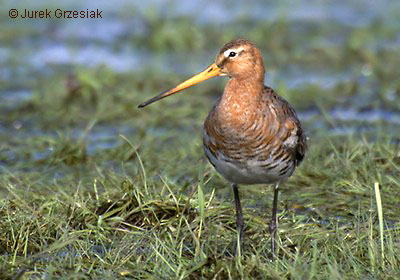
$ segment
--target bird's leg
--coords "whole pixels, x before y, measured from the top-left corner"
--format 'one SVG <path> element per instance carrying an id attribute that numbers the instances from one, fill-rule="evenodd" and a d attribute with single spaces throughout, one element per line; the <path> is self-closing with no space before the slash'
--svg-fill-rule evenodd
<path id="1" fill-rule="evenodd" d="M 238 185 L 235 183 L 233 183 L 232 186 L 234 194 L 236 211 L 236 216 L 237 232 L 238 236 L 237 243 L 237 252 L 236 252 L 238 256 L 240 255 L 240 251 L 242 238 L 243 234 L 243 225 L 244 227 L 243 215 L 240 201 L 238 189 Z"/>
<path id="2" fill-rule="evenodd" d="M 277 216 L 276 218 L 277 210 L 278 195 L 279 189 L 279 183 L 276 183 L 276 184 L 274 188 L 274 196 L 272 212 L 272 216 L 269 228 L 271 237 L 271 246 L 272 256 L 272 260 L 274 260 L 275 252 L 275 240 L 277 228 Z"/>

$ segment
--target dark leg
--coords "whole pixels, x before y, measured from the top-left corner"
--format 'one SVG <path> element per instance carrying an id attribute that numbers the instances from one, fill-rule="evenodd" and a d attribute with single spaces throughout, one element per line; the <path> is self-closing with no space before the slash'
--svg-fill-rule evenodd
<path id="1" fill-rule="evenodd" d="M 233 183 L 232 186 L 234 194 L 236 210 L 236 220 L 238 236 L 237 253 L 237 255 L 240 255 L 239 249 L 241 244 L 243 233 L 243 226 L 244 226 L 242 210 L 240 201 L 238 189 L 238 185 L 235 183 Z"/>
<path id="2" fill-rule="evenodd" d="M 269 228 L 271 237 L 271 246 L 272 256 L 272 260 L 274 260 L 275 252 L 275 240 L 277 228 L 277 216 L 276 218 L 277 210 L 278 195 L 279 189 L 279 183 L 276 183 L 276 184 L 274 188 L 274 196 L 272 212 L 272 216 Z"/>

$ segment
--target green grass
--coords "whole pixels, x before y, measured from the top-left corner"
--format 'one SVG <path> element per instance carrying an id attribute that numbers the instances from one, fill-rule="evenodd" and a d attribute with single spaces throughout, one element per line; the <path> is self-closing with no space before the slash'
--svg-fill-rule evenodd
<path id="1" fill-rule="evenodd" d="M 137 105 L 158 90 L 159 85 L 143 85 L 137 80 L 140 75 L 117 75 L 105 69 L 76 71 L 76 79 L 81 88 L 74 92 L 63 86 L 63 76 L 55 76 L 38 89 L 31 100 L 1 116 L 4 122 L 14 125 L 18 121 L 22 127 L 1 135 L 0 218 L 0 278 L 8 279 L 61 278 L 77 279 L 88 278 L 127 278 L 171 279 L 178 278 L 233 279 L 244 278 L 299 279 L 400 278 L 400 232 L 398 199 L 400 151 L 395 127 L 381 122 L 369 124 L 372 131 L 335 136 L 330 129 L 350 124 L 330 118 L 329 112 L 320 107 L 321 115 L 304 121 L 310 140 L 310 148 L 305 161 L 281 189 L 279 209 L 278 255 L 274 264 L 270 262 L 270 237 L 268 231 L 273 193 L 269 186 L 240 187 L 246 225 L 242 257 L 235 258 L 236 233 L 234 206 L 230 187 L 205 160 L 201 145 L 201 125 L 215 97 L 199 93 L 211 89 L 216 83 L 205 84 L 177 97 L 153 105 L 145 110 L 136 110 Z M 104 139 L 91 138 L 102 132 L 106 133 L 113 143 L 111 147 L 91 150 L 92 146 Z M 383 215 L 380 220 L 374 186 L 379 182 Z M 294 107 L 310 107 L 312 100 L 293 98 Z M 42 133 L 34 135 L 24 124 L 30 120 L 38 120 L 33 127 Z M 295 94 L 302 94 L 301 89 L 285 92 L 290 101 Z M 81 76 L 88 75 L 94 84 L 89 86 Z M 320 128 L 313 127 L 315 120 L 325 124 Z M 168 85 L 179 79 L 170 76 Z M 148 74 L 148 79 L 156 79 L 157 74 Z M 319 94 L 328 94 L 331 89 L 321 90 Z"/>
<path id="2" fill-rule="evenodd" d="M 0 217 L 1 233 L 0 237 L 2 278 L 19 275 L 23 277 L 112 278 L 118 277 L 149 278 L 197 278 L 236 279 L 240 277 L 265 279 L 267 274 L 270 278 L 310 279 L 377 278 L 395 279 L 400 276 L 399 244 L 400 234 L 398 199 L 397 194 L 400 183 L 398 176 L 399 149 L 384 139 L 375 144 L 361 143 L 351 138 L 334 144 L 325 138 L 326 143 L 311 141 L 312 149 L 305 163 L 282 189 L 280 199 L 278 257 L 271 264 L 268 225 L 272 201 L 272 190 L 264 187 L 244 187 L 240 189 L 245 207 L 244 213 L 246 224 L 243 255 L 240 259 L 235 257 L 235 218 L 232 198 L 222 199 L 218 194 L 221 189 L 230 190 L 204 161 L 193 160 L 192 165 L 187 167 L 198 172 L 198 180 L 193 179 L 185 191 L 166 176 L 157 177 L 140 167 L 136 177 L 124 176 L 111 172 L 104 176 L 99 173 L 85 189 L 79 182 L 74 186 L 40 184 L 40 190 L 30 189 L 31 181 L 23 176 L 3 176 L 1 184 L 8 192 L 7 198 L 1 201 Z M 383 249 L 381 245 L 380 229 L 374 187 L 375 181 L 380 182 L 383 214 Z M 139 167 L 141 162 L 137 156 Z"/>
<path id="3" fill-rule="evenodd" d="M 211 89 L 214 83 L 195 88 L 185 95 L 158 103 L 145 110 L 137 110 L 135 106 L 158 90 L 154 85 L 141 85 L 136 75 L 126 76 L 99 69 L 78 71 L 76 79 L 81 88 L 73 93 L 63 86 L 63 77 L 53 77 L 34 93 L 33 99 L 1 117 L 9 124 L 20 121 L 22 128 L 7 135 L 2 133 L 0 190 L 3 198 L 0 202 L 0 260 L 1 278 L 29 279 L 34 278 L 148 278 L 153 279 L 192 278 L 236 279 L 240 278 L 303 279 L 383 278 L 394 279 L 400 277 L 400 232 L 398 199 L 400 151 L 394 128 L 379 122 L 370 125 L 372 131 L 339 136 L 329 133 L 330 129 L 349 124 L 332 118 L 323 110 L 317 121 L 327 123 L 321 128 L 313 128 L 314 118 L 303 121 L 310 136 L 310 149 L 303 164 L 281 189 L 279 209 L 278 255 L 274 264 L 270 262 L 270 238 L 268 230 L 272 201 L 272 189 L 266 186 L 240 187 L 246 225 L 242 258 L 235 257 L 236 234 L 234 207 L 230 187 L 205 160 L 201 145 L 201 124 L 215 97 L 199 94 Z M 113 142 L 112 147 L 90 150 L 97 140 L 90 137 L 104 131 Z M 379 182 L 383 218 L 379 219 L 374 183 Z M 32 135 L 24 122 L 39 119 L 35 126 L 42 134 Z M 294 98 L 292 104 L 308 106 L 313 101 L 306 99 L 301 103 Z M 291 101 L 293 94 L 302 94 L 301 89 L 285 93 Z M 95 86 L 86 84 L 81 75 L 90 77 Z M 175 77 L 170 77 L 169 85 L 175 83 Z M 144 94 L 132 94 L 138 90 Z"/>

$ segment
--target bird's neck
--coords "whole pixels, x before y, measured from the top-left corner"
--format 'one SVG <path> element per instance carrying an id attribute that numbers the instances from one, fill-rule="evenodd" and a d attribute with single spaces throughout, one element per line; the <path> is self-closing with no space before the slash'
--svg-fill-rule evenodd
<path id="1" fill-rule="evenodd" d="M 247 77 L 232 77 L 228 82 L 225 87 L 224 92 L 221 99 L 222 106 L 232 107 L 238 107 L 235 105 L 247 106 L 245 105 L 253 106 L 253 103 L 258 103 L 260 99 L 263 92 L 264 86 L 264 78 L 251 77 Z"/>
<path id="2" fill-rule="evenodd" d="M 218 114 L 220 119 L 227 123 L 232 122 L 240 125 L 251 120 L 259 107 L 264 87 L 264 78 L 250 77 L 232 77 L 225 86 L 224 92 L 218 105 Z"/>

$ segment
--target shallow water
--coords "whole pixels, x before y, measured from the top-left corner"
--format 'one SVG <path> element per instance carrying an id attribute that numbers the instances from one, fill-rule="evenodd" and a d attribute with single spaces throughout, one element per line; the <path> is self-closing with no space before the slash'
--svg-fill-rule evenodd
<path id="1" fill-rule="evenodd" d="M 340 44 L 341 35 L 347 31 L 345 27 L 358 27 L 366 26 L 372 22 L 382 20 L 388 25 L 395 25 L 400 22 L 395 12 L 400 10 L 400 2 L 387 0 L 378 2 L 370 0 L 332 1 L 296 1 L 296 5 L 289 1 L 269 1 L 235 2 L 227 0 L 217 2 L 204 0 L 192 1 L 166 1 L 154 0 L 139 4 L 124 0 L 116 1 L 113 5 L 106 1 L 71 1 L 67 4 L 60 2 L 54 5 L 52 1 L 45 0 L 32 2 L 20 1 L 16 7 L 14 1 L 7 0 L 3 5 L 3 13 L 7 14 L 10 9 L 15 8 L 21 13 L 25 9 L 38 10 L 47 8 L 53 10 L 57 8 L 65 10 L 72 9 L 76 10 L 99 9 L 103 11 L 103 18 L 98 20 L 80 19 L 11 19 L 7 16 L 3 17 L 2 25 L 21 34 L 13 40 L 15 44 L 0 46 L 0 61 L 5 62 L 18 56 L 17 67 L 19 63 L 24 63 L 24 67 L 42 71 L 49 65 L 80 64 L 91 67 L 104 64 L 116 71 L 125 71 L 134 70 L 145 62 L 152 64 L 161 57 L 154 57 L 152 53 L 143 53 L 143 49 L 138 49 L 131 46 L 129 40 L 132 34 L 144 34 L 148 31 L 142 17 L 148 14 L 154 14 L 162 18 L 172 18 L 178 16 L 189 16 L 196 22 L 200 24 L 233 24 L 239 18 L 250 18 L 255 21 L 260 20 L 278 21 L 283 18 L 289 22 L 299 22 L 299 28 L 304 23 L 324 24 L 328 23 L 343 24 L 344 28 L 340 30 L 331 38 L 323 37 L 319 43 L 322 47 L 326 45 Z M 376 47 L 396 46 L 400 39 L 400 35 L 379 43 Z M 1 77 L 8 77 L 5 71 Z M 123 46 L 115 49 L 115 45 Z"/>

